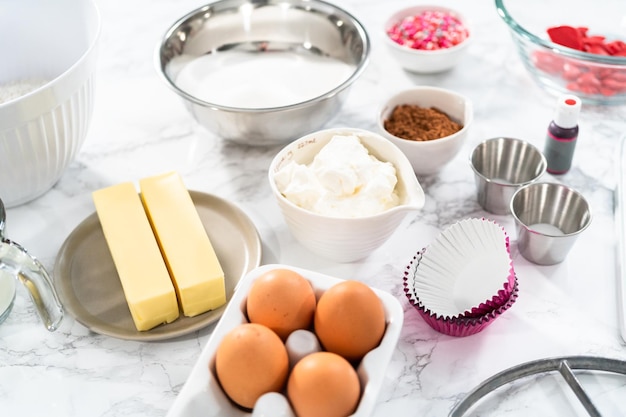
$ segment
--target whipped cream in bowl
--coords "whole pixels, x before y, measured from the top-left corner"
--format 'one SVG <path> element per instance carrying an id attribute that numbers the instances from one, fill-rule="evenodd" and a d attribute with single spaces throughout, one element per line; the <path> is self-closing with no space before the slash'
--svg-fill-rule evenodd
<path id="1" fill-rule="evenodd" d="M 400 201 L 396 188 L 397 181 L 396 170 L 392 163 L 380 161 L 367 150 L 357 135 L 334 135 L 326 145 L 316 154 L 311 163 L 303 164 L 291 160 L 280 168 L 274 175 L 277 188 L 285 198 L 302 208 L 323 215 L 346 218 L 361 217 L 378 214 L 398 205 Z"/>
<path id="2" fill-rule="evenodd" d="M 343 128 L 333 128 L 312 133 L 288 144 L 274 157 L 269 169 L 269 183 L 289 229 L 298 242 L 313 252 L 326 258 L 341 262 L 350 262 L 364 258 L 386 241 L 409 213 L 414 213 L 424 206 L 424 193 L 406 156 L 389 140 L 376 133 L 361 129 Z"/>

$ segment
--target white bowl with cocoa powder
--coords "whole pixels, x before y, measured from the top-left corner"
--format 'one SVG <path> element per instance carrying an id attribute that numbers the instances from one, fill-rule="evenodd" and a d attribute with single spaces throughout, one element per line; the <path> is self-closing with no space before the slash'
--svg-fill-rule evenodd
<path id="1" fill-rule="evenodd" d="M 457 155 L 465 142 L 468 131 L 473 121 L 473 107 L 471 101 L 466 97 L 454 91 L 436 87 L 419 86 L 400 91 L 388 99 L 381 108 L 378 114 L 378 129 L 381 134 L 401 149 L 410 162 L 416 174 L 422 176 L 436 174 Z"/>

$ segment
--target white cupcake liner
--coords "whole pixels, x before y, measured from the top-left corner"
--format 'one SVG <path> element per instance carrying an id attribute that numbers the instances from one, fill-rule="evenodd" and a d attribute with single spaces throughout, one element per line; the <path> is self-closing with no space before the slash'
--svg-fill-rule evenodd
<path id="1" fill-rule="evenodd" d="M 471 314 L 465 314 L 453 317 L 443 317 L 433 312 L 422 303 L 416 294 L 413 284 L 413 279 L 422 259 L 424 251 L 418 251 L 404 271 L 403 282 L 405 294 L 410 303 L 415 308 L 426 323 L 435 330 L 443 334 L 458 337 L 464 337 L 478 333 L 483 330 L 513 305 L 518 297 L 519 290 L 517 278 L 514 275 L 512 284 L 510 286 L 510 291 L 501 291 L 499 297 L 502 297 L 498 306 L 493 305 L 493 308 L 483 305 L 473 310 Z"/>
<path id="2" fill-rule="evenodd" d="M 478 317 L 505 304 L 511 295 L 515 282 L 515 274 L 509 248 L 509 239 L 503 227 L 491 220 L 474 218 L 460 221 L 445 229 L 427 249 L 422 252 L 419 266 L 412 277 L 411 287 L 420 303 L 438 317 Z"/>

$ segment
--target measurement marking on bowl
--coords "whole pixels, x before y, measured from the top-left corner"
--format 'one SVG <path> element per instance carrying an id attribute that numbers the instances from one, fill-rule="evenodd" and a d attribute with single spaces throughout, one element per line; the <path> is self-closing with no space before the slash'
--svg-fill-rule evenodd
<path id="1" fill-rule="evenodd" d="M 176 79 L 176 85 L 182 90 L 206 102 L 224 106 L 253 109 L 280 107 L 296 104 L 323 95 L 347 80 L 354 71 L 354 67 L 337 59 L 310 54 L 306 55 L 287 51 L 279 51 L 268 53 L 250 53 L 234 51 L 228 53 L 208 54 L 191 60 L 182 67 Z"/>
<path id="2" fill-rule="evenodd" d="M 14 277 L 9 274 L 5 272 L 0 271 L 0 323 L 6 319 L 12 307 L 16 292 L 16 283 Z"/>

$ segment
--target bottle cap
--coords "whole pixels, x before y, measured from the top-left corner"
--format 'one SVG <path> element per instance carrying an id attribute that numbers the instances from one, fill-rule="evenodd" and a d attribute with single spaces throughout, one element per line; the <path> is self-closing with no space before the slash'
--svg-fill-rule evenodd
<path id="1" fill-rule="evenodd" d="M 578 123 L 578 119 L 581 107 L 581 101 L 577 96 L 571 95 L 563 95 L 558 98 L 554 119 L 554 123 L 558 126 L 566 129 L 576 127 Z"/>

